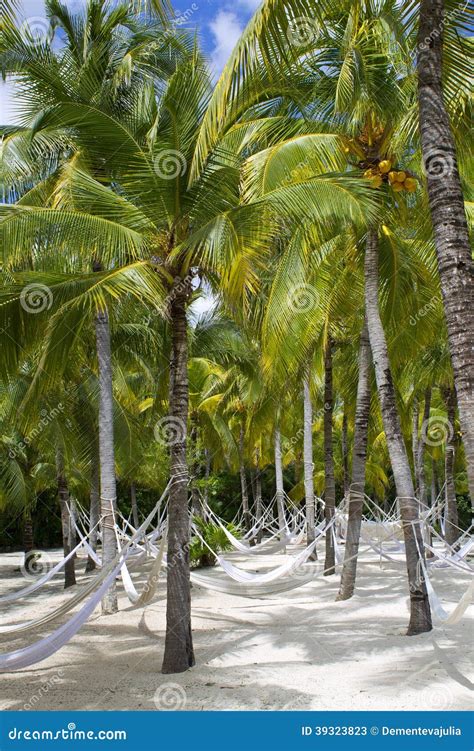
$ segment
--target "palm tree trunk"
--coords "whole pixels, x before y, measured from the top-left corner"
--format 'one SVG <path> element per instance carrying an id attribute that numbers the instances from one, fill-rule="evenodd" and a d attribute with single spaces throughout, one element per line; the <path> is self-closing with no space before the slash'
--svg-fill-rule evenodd
<path id="1" fill-rule="evenodd" d="M 341 443 L 343 472 L 343 489 L 344 497 L 347 497 L 349 490 L 349 460 L 348 437 L 348 418 L 346 406 L 344 402 L 343 411 Z"/>
<path id="2" fill-rule="evenodd" d="M 256 452 L 255 490 L 255 511 L 256 521 L 257 525 L 261 521 L 262 515 L 262 487 L 261 480 L 260 457 L 259 449 L 257 447 Z M 263 536 L 263 529 L 259 528 L 256 535 L 256 543 L 261 543 Z"/>
<path id="3" fill-rule="evenodd" d="M 117 543 L 114 529 L 116 502 L 116 478 L 115 473 L 112 368 L 109 317 L 106 309 L 98 311 L 95 321 L 99 379 L 99 418 L 98 423 L 99 443 L 100 479 L 100 500 L 102 543 L 102 566 L 107 566 L 115 559 L 117 552 Z M 102 614 L 112 614 L 118 610 L 116 586 L 114 581 L 102 600 Z"/>
<path id="4" fill-rule="evenodd" d="M 251 528 L 251 523 L 249 507 L 249 501 L 247 481 L 244 460 L 244 429 L 242 424 L 240 429 L 239 440 L 239 451 L 240 473 L 242 504 L 245 531 L 249 532 Z"/>
<path id="5" fill-rule="evenodd" d="M 71 552 L 70 541 L 70 515 L 68 507 L 69 501 L 69 492 L 64 469 L 64 458 L 61 448 L 57 446 L 56 453 L 56 468 L 58 495 L 61 517 L 63 545 L 64 556 L 66 557 Z M 76 584 L 75 571 L 75 556 L 72 556 L 66 563 L 64 567 L 65 589 Z"/>
<path id="6" fill-rule="evenodd" d="M 471 253 L 463 196 L 457 164 L 455 145 L 444 101 L 442 83 L 442 71 L 444 8 L 444 0 L 421 0 L 418 45 L 418 82 L 419 114 L 422 150 L 427 182 L 428 195 L 433 227 L 455 385 L 459 410 L 459 416 L 465 451 L 470 496 L 474 503 L 474 266 Z"/>
<path id="7" fill-rule="evenodd" d="M 308 368 L 303 380 L 304 417 L 303 434 L 303 460 L 306 515 L 306 529 L 307 545 L 311 544 L 315 538 L 315 511 L 314 480 L 313 475 L 314 471 L 313 456 L 312 423 L 313 423 L 309 376 L 309 370 Z M 310 556 L 310 560 L 317 560 L 316 548 Z"/>
<path id="8" fill-rule="evenodd" d="M 138 509 L 137 505 L 136 488 L 135 483 L 131 482 L 130 485 L 130 491 L 131 507 L 133 523 L 134 528 L 138 530 L 139 524 Z"/>
<path id="9" fill-rule="evenodd" d="M 419 467 L 417 459 L 418 455 L 419 445 L 421 442 L 419 439 L 419 406 L 417 396 L 414 399 L 412 414 L 412 451 L 414 472 L 415 484 L 415 496 L 419 499 L 420 478 L 419 477 Z"/>
<path id="10" fill-rule="evenodd" d="M 419 480 L 419 494 L 418 496 L 422 507 L 427 505 L 426 473 L 425 468 L 425 443 L 423 439 L 418 441 L 418 447 L 416 459 L 417 468 L 417 472 Z M 426 425 L 430 417 L 431 399 L 431 388 L 429 387 L 425 390 L 422 424 Z"/>
<path id="11" fill-rule="evenodd" d="M 365 320 L 361 335 L 359 349 L 359 371 L 357 393 L 352 470 L 352 481 L 350 490 L 348 519 L 344 559 L 340 588 L 337 599 L 344 600 L 351 598 L 354 592 L 357 569 L 357 563 L 364 498 L 364 493 L 366 473 L 366 459 L 371 397 L 370 370 L 371 364 L 371 357 L 367 322 Z"/>
<path id="12" fill-rule="evenodd" d="M 93 459 L 93 465 L 91 478 L 89 524 L 89 543 L 93 551 L 97 552 L 98 529 L 98 525 L 100 513 L 100 484 L 99 463 Z M 89 554 L 85 569 L 86 573 L 95 570 L 96 564 L 93 558 Z"/>
<path id="13" fill-rule="evenodd" d="M 170 303 L 170 320 L 172 343 L 172 354 L 170 370 L 170 422 L 174 427 L 174 436 L 170 446 L 171 485 L 169 499 L 168 532 L 167 600 L 165 649 L 162 669 L 163 673 L 177 673 L 185 671 L 195 663 L 191 627 L 191 597 L 189 556 L 190 534 L 188 491 L 189 473 L 187 463 L 187 430 L 189 391 L 187 368 L 188 364 L 187 341 L 187 318 L 186 313 L 187 295 L 176 293 Z"/>
<path id="14" fill-rule="evenodd" d="M 410 466 L 401 428 L 388 354 L 386 338 L 379 312 L 378 293 L 378 238 L 376 229 L 368 229 L 365 258 L 365 302 L 370 344 L 380 402 L 383 423 L 400 509 L 403 526 L 410 597 L 410 619 L 407 634 L 412 635 L 431 630 L 432 628 L 430 607 L 425 583 L 421 571 L 420 555 L 425 556 L 417 502 L 415 496 Z"/>
<path id="15" fill-rule="evenodd" d="M 335 515 L 335 487 L 333 433 L 333 394 L 332 371 L 332 340 L 328 335 L 324 357 L 325 378 L 324 383 L 324 452 L 325 486 L 324 496 L 325 506 L 325 521 L 330 524 Z M 333 534 L 332 528 L 326 535 L 326 543 L 324 576 L 335 574 L 335 554 Z"/>
<path id="16" fill-rule="evenodd" d="M 447 409 L 448 420 L 451 427 L 445 449 L 445 495 L 446 505 L 445 528 L 445 536 L 446 542 L 450 545 L 454 547 L 459 537 L 459 525 L 454 473 L 456 447 L 455 426 L 456 400 L 456 394 L 453 388 L 443 390 L 443 394 Z"/>
<path id="17" fill-rule="evenodd" d="M 193 513 L 202 519 L 205 519 L 205 513 L 201 497 L 196 483 L 199 477 L 200 471 L 200 465 L 198 451 L 198 426 L 195 420 L 191 416 L 190 446 L 192 474 L 191 481 L 191 492 Z"/>
<path id="18" fill-rule="evenodd" d="M 23 548 L 26 558 L 31 551 L 34 550 L 34 542 L 33 527 L 31 511 L 28 507 L 24 512 L 23 523 Z"/>
<path id="19" fill-rule="evenodd" d="M 276 490 L 276 499 L 279 527 L 280 533 L 279 538 L 283 539 L 285 535 L 285 530 L 286 524 L 284 502 L 284 488 L 281 444 L 281 434 L 279 425 L 275 426 L 274 439 L 275 474 Z"/>
<path id="20" fill-rule="evenodd" d="M 205 447 L 204 451 L 205 457 L 205 478 L 206 482 L 204 490 L 204 498 L 206 503 L 208 503 L 209 497 L 209 482 L 211 466 L 211 455 L 209 449 Z"/>

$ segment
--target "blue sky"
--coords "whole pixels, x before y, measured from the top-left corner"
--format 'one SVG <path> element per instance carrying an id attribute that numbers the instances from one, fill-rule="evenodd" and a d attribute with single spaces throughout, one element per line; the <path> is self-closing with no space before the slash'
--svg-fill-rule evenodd
<path id="1" fill-rule="evenodd" d="M 186 27 L 197 27 L 203 49 L 209 57 L 212 68 L 218 73 L 222 68 L 242 31 L 255 10 L 260 5 L 260 0 L 180 0 L 172 3 L 177 15 L 183 15 L 187 20 Z M 14 123 L 14 83 L 4 84 L 0 83 L 0 124 Z M 34 25 L 41 25 L 44 14 L 43 0 L 24 0 L 21 4 L 21 16 Z M 86 0 L 65 0 L 67 7 L 73 10 L 80 10 Z"/>

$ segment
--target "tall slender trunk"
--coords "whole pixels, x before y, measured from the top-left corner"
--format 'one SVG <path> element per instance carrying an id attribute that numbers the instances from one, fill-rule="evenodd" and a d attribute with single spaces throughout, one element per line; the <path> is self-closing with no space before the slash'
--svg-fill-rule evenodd
<path id="1" fill-rule="evenodd" d="M 419 115 L 422 150 L 427 182 L 429 203 L 433 228 L 449 343 L 459 410 L 459 417 L 465 450 L 469 490 L 472 502 L 474 502 L 474 271 L 462 190 L 457 164 L 455 144 L 443 96 L 442 79 L 442 65 L 445 10 L 444 0 L 421 0 L 418 45 L 418 81 Z"/>
<path id="2" fill-rule="evenodd" d="M 251 528 L 251 523 L 249 507 L 249 502 L 248 489 L 244 459 L 244 428 L 241 424 L 239 438 L 239 453 L 240 473 L 242 504 L 244 526 L 247 532 L 249 532 Z"/>
<path id="3" fill-rule="evenodd" d="M 333 433 L 333 394 L 332 371 L 332 348 L 333 344 L 330 336 L 328 336 L 324 356 L 324 370 L 325 374 L 324 383 L 324 453 L 325 487 L 324 495 L 325 507 L 325 520 L 329 524 L 335 516 L 335 487 Z M 333 528 L 326 535 L 326 544 L 324 576 L 335 574 L 335 556 Z"/>
<path id="4" fill-rule="evenodd" d="M 418 497 L 421 508 L 427 512 L 428 506 L 428 498 L 426 484 L 425 453 L 425 442 L 422 437 L 418 442 L 418 446 L 416 458 L 417 475 L 419 484 L 418 489 Z M 425 390 L 422 420 L 422 425 L 427 425 L 430 416 L 431 400 L 431 386 Z M 425 524 L 423 528 L 425 542 L 431 546 L 432 544 L 432 534 L 430 528 Z M 429 550 L 426 553 L 427 559 L 433 555 Z"/>
<path id="5" fill-rule="evenodd" d="M 209 500 L 209 482 L 211 467 L 211 454 L 208 448 L 204 448 L 205 462 L 205 478 L 206 482 L 204 490 L 204 499 L 207 504 Z"/>
<path id="6" fill-rule="evenodd" d="M 188 385 L 187 320 L 186 312 L 187 295 L 176 293 L 170 303 L 170 319 L 172 343 L 172 355 L 170 369 L 170 403 L 169 416 L 174 428 L 170 450 L 171 484 L 169 497 L 168 528 L 167 603 L 165 649 L 162 669 L 162 673 L 177 673 L 185 671 L 195 664 L 191 624 L 191 599 L 189 554 L 190 534 L 188 492 L 189 473 L 187 463 L 187 430 L 189 389 Z"/>
<path id="7" fill-rule="evenodd" d="M 344 497 L 347 497 L 349 490 L 349 460 L 348 437 L 348 418 L 346 405 L 344 402 L 343 409 L 341 441 L 342 458 L 343 476 L 343 489 Z"/>
<path id="8" fill-rule="evenodd" d="M 190 422 L 191 424 L 190 438 L 191 468 L 191 493 L 193 513 L 202 519 L 205 519 L 205 512 L 199 490 L 197 486 L 197 482 L 200 472 L 200 465 L 198 449 L 198 424 L 192 415 Z"/>
<path id="9" fill-rule="evenodd" d="M 31 510 L 30 508 L 25 508 L 23 519 L 23 539 L 24 561 L 23 565 L 26 572 L 32 573 L 34 569 L 35 560 L 33 528 Z"/>
<path id="10" fill-rule="evenodd" d="M 255 485 L 255 510 L 256 522 L 258 525 L 262 517 L 262 487 L 261 480 L 260 457 L 259 449 L 257 448 L 255 452 L 256 456 Z M 259 528 L 256 535 L 256 543 L 261 543 L 263 536 L 263 529 Z"/>
<path id="11" fill-rule="evenodd" d="M 275 474 L 276 490 L 276 499 L 280 536 L 281 540 L 285 535 L 286 522 L 285 515 L 284 490 L 281 443 L 281 434 L 279 425 L 275 426 L 274 439 Z"/>
<path id="12" fill-rule="evenodd" d="M 91 477 L 90 498 L 89 527 L 89 543 L 93 551 L 97 552 L 98 529 L 98 525 L 100 513 L 100 478 L 99 463 L 94 457 L 93 461 Z M 89 554 L 88 556 L 85 571 L 87 573 L 94 570 L 97 566 L 94 560 Z"/>
<path id="13" fill-rule="evenodd" d="M 459 538 L 459 527 L 457 503 L 455 488 L 454 467 L 455 463 L 456 445 L 455 420 L 456 412 L 456 394 L 453 388 L 443 389 L 443 394 L 447 409 L 447 413 L 450 429 L 445 449 L 445 498 L 446 504 L 445 527 L 445 536 L 446 542 L 453 547 Z"/>
<path id="14" fill-rule="evenodd" d="M 64 459 L 62 449 L 57 446 L 56 453 L 56 469 L 58 496 L 60 508 L 64 556 L 66 557 L 71 552 L 70 541 L 70 515 L 68 507 L 69 501 L 69 492 L 64 467 Z M 75 571 L 75 556 L 72 556 L 66 563 L 64 567 L 64 589 L 76 584 Z"/>
<path id="15" fill-rule="evenodd" d="M 419 499 L 420 478 L 419 477 L 419 467 L 417 459 L 418 455 L 419 445 L 421 442 L 419 439 L 419 405 L 417 397 L 415 396 L 413 405 L 412 416 L 412 451 L 414 472 L 415 484 L 415 496 Z"/>
<path id="16" fill-rule="evenodd" d="M 131 506 L 133 525 L 135 529 L 138 529 L 139 525 L 138 509 L 137 504 L 136 487 L 134 482 L 130 482 L 130 494 Z"/>
<path id="17" fill-rule="evenodd" d="M 368 332 L 367 321 L 365 321 L 361 334 L 359 349 L 359 368 L 354 435 L 354 440 L 352 470 L 352 481 L 350 489 L 348 518 L 344 560 L 340 588 L 337 599 L 342 600 L 349 599 L 354 593 L 357 569 L 357 563 L 364 498 L 364 493 L 366 474 L 366 460 L 371 397 L 370 371 L 371 363 L 371 356 Z"/>
<path id="18" fill-rule="evenodd" d="M 425 440 L 419 440 L 417 454 L 416 458 L 417 470 L 419 481 L 419 494 L 418 496 L 422 507 L 427 505 L 426 473 L 425 466 Z M 429 387 L 425 390 L 422 420 L 422 424 L 426 425 L 430 417 L 431 401 L 431 388 Z"/>
<path id="19" fill-rule="evenodd" d="M 314 485 L 314 477 L 312 427 L 313 420 L 309 378 L 309 368 L 303 378 L 303 398 L 304 402 L 303 435 L 303 459 L 305 498 L 306 512 L 306 529 L 307 545 L 311 544 L 315 538 L 315 508 Z M 315 549 L 311 556 L 311 560 L 317 560 L 317 553 Z"/>
<path id="20" fill-rule="evenodd" d="M 114 529 L 116 502 L 116 484 L 114 450 L 113 394 L 112 385 L 112 367 L 109 318 L 107 310 L 105 309 L 97 312 L 95 323 L 99 378 L 99 418 L 98 422 L 100 473 L 100 499 L 102 542 L 102 563 L 105 568 L 115 559 L 117 552 L 117 543 Z M 116 585 L 114 581 L 102 599 L 102 614 L 112 614 L 118 610 Z"/>
<path id="21" fill-rule="evenodd" d="M 34 548 L 34 544 L 33 525 L 32 520 L 31 509 L 27 508 L 24 512 L 23 521 L 23 549 L 26 557 Z"/>
<path id="22" fill-rule="evenodd" d="M 368 229 L 365 258 L 365 303 L 370 343 L 385 435 L 397 492 L 403 526 L 410 597 L 410 617 L 407 634 L 412 635 L 432 630 L 430 605 L 421 567 L 420 557 L 425 555 L 417 503 L 415 497 L 410 465 L 403 438 L 388 354 L 386 338 L 379 312 L 378 291 L 378 238 L 376 229 Z"/>

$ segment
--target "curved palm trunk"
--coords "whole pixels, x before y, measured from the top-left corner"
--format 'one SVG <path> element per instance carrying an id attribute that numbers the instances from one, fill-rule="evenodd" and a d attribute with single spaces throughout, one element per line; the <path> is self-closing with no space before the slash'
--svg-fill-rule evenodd
<path id="1" fill-rule="evenodd" d="M 279 426 L 276 426 L 274 434 L 274 445 L 275 467 L 276 498 L 280 535 L 280 539 L 284 538 L 286 524 L 284 504 L 284 489 L 281 445 L 281 435 Z"/>
<path id="2" fill-rule="evenodd" d="M 333 441 L 333 394 L 332 371 L 332 340 L 328 336 L 324 358 L 325 373 L 324 388 L 324 450 L 325 484 L 324 498 L 325 504 L 325 519 L 327 523 L 331 522 L 335 513 L 335 487 Z M 324 576 L 335 574 L 335 555 L 333 533 L 332 529 L 326 535 L 326 543 Z"/>
<path id="3" fill-rule="evenodd" d="M 315 507 L 313 467 L 312 416 L 312 408 L 309 379 L 309 375 L 307 372 L 303 380 L 304 415 L 303 450 L 304 483 L 305 493 L 306 517 L 306 531 L 307 545 L 311 544 L 315 538 Z M 310 557 L 311 560 L 317 560 L 317 553 L 315 549 Z"/>
<path id="4" fill-rule="evenodd" d="M 68 507 L 69 501 L 69 492 L 64 469 L 64 460 L 62 450 L 58 447 L 56 450 L 56 469 L 58 496 L 60 508 L 64 556 L 66 557 L 71 552 L 70 539 L 70 516 Z M 72 556 L 66 563 L 64 567 L 64 580 L 65 578 L 64 589 L 76 584 L 75 571 L 75 556 Z"/>
<path id="5" fill-rule="evenodd" d="M 192 638 L 191 621 L 191 600 L 189 554 L 190 532 L 188 494 L 187 437 L 188 403 L 188 373 L 186 295 L 176 294 L 170 302 L 170 319 L 172 342 L 172 356 L 170 370 L 170 420 L 173 424 L 175 436 L 170 446 L 171 485 L 169 497 L 168 530 L 167 603 L 165 649 L 162 669 L 162 673 L 177 673 L 185 671 L 195 663 Z"/>
<path id="6" fill-rule="evenodd" d="M 95 323 L 99 378 L 99 419 L 98 423 L 99 443 L 100 478 L 100 501 L 102 540 L 102 563 L 105 567 L 113 561 L 117 553 L 117 546 L 114 528 L 116 501 L 116 485 L 114 449 L 112 370 L 109 317 L 106 309 L 102 310 L 97 313 Z M 102 600 L 102 614 L 112 614 L 118 610 L 116 586 L 114 581 Z"/>
<path id="7" fill-rule="evenodd" d="M 446 444 L 445 451 L 445 498 L 446 504 L 445 527 L 445 536 L 446 542 L 450 545 L 454 547 L 459 537 L 459 525 L 457 503 L 455 488 L 454 470 L 456 449 L 455 424 L 456 402 L 456 395 L 454 389 L 446 389 L 443 394 L 447 409 L 448 420 L 451 426 L 450 436 Z"/>
<path id="8" fill-rule="evenodd" d="M 427 180 L 428 193 L 448 335 L 461 427 L 466 458 L 470 496 L 474 503 L 474 266 L 472 258 L 462 191 L 457 165 L 455 145 L 443 97 L 442 72 L 444 0 L 422 0 L 420 4 L 420 17 L 418 43 L 418 82 L 419 114 L 422 150 Z"/>
<path id="9" fill-rule="evenodd" d="M 90 500 L 89 533 L 89 543 L 94 552 L 97 552 L 98 529 L 98 524 L 100 513 L 100 486 L 99 465 L 97 461 L 94 461 L 93 466 L 91 479 Z M 87 573 L 94 570 L 96 566 L 95 562 L 89 554 L 87 561 L 85 571 Z"/>
<path id="10" fill-rule="evenodd" d="M 239 439 L 239 451 L 240 473 L 242 503 L 244 526 L 247 532 L 249 532 L 251 528 L 251 523 L 249 507 L 249 501 L 248 490 L 244 460 L 244 429 L 241 425 Z"/>
<path id="11" fill-rule="evenodd" d="M 407 634 L 412 635 L 431 630 L 432 628 L 430 607 L 425 583 L 421 571 L 420 555 L 424 556 L 424 549 L 417 503 L 415 496 L 410 466 L 401 428 L 388 354 L 387 344 L 378 306 L 378 239 L 376 230 L 370 229 L 367 234 L 365 261 L 365 302 L 369 336 L 383 423 L 400 509 L 403 526 L 410 597 L 410 619 Z"/>
<path id="12" fill-rule="evenodd" d="M 354 593 L 357 569 L 357 559 L 359 546 L 363 507 L 366 472 L 366 459 L 371 396 L 370 374 L 371 358 L 367 321 L 365 320 L 361 335 L 359 349 L 359 368 L 354 435 L 354 441 L 352 471 L 352 483 L 350 488 L 348 520 L 343 568 L 339 593 L 336 600 L 348 600 Z"/>

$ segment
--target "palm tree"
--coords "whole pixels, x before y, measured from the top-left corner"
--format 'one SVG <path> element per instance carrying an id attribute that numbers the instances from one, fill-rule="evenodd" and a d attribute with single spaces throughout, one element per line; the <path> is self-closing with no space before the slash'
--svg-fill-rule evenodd
<path id="1" fill-rule="evenodd" d="M 456 149 L 449 113 L 453 102 L 468 112 L 469 84 L 465 85 L 473 71 L 468 59 L 472 51 L 471 20 L 466 2 L 447 5 L 443 0 L 422 0 L 419 9 L 419 24 L 417 53 L 419 119 L 421 143 L 441 286 L 462 431 L 466 455 L 470 497 L 474 498 L 474 270 Z M 447 58 L 454 73 L 446 78 Z M 445 85 L 443 90 L 443 71 L 445 71 Z"/>
<path id="2" fill-rule="evenodd" d="M 359 369 L 356 404 L 352 469 L 344 561 L 339 592 L 337 598 L 341 600 L 348 599 L 353 595 L 356 577 L 359 544 L 364 498 L 366 475 L 366 463 L 368 432 L 368 424 L 370 415 L 371 393 L 371 380 L 370 376 L 371 360 L 370 344 L 367 323 L 365 320 L 360 338 L 359 353 Z"/>

